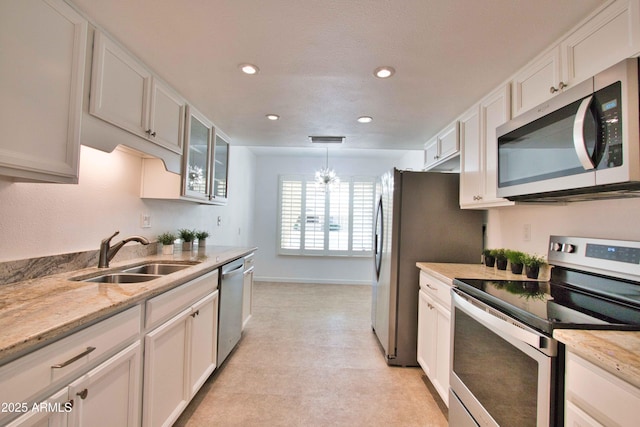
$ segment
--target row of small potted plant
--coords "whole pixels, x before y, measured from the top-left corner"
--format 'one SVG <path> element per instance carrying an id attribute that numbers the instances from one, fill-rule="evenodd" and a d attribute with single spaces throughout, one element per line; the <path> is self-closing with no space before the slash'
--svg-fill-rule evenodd
<path id="1" fill-rule="evenodd" d="M 182 241 L 182 251 L 188 251 L 192 249 L 193 242 L 197 239 L 199 248 L 206 246 L 206 239 L 210 234 L 206 231 L 198 231 L 191 229 L 179 229 L 177 235 L 171 232 L 166 232 L 157 236 L 158 242 L 163 245 L 162 254 L 169 254 L 173 253 L 174 242 L 179 237 Z"/>
<path id="2" fill-rule="evenodd" d="M 524 268 L 527 277 L 534 279 L 538 278 L 540 267 L 546 264 L 544 258 L 536 255 L 526 253 L 519 251 L 507 249 L 485 249 L 483 252 L 485 266 L 492 267 L 496 266 L 500 270 L 506 270 L 508 263 L 513 274 L 522 274 Z"/>

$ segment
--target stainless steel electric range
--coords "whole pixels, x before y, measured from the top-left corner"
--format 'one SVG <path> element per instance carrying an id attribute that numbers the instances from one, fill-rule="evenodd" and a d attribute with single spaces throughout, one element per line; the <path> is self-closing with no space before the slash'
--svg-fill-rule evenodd
<path id="1" fill-rule="evenodd" d="M 449 418 L 450 426 L 563 426 L 563 405 L 564 349 L 552 336 L 554 329 L 591 329 L 640 330 L 640 242 L 571 237 L 550 236 L 548 259 L 552 268 L 550 281 L 454 279 L 452 321 L 452 363 Z"/>

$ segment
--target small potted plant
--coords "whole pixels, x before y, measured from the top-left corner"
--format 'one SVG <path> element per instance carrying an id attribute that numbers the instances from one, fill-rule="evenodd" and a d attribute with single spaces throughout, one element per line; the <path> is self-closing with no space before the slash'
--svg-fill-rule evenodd
<path id="1" fill-rule="evenodd" d="M 195 239 L 196 235 L 195 231 L 194 230 L 186 229 L 179 229 L 178 231 L 179 235 L 183 242 L 182 246 L 182 250 L 185 251 L 190 251 L 192 248 L 193 240 Z"/>
<path id="2" fill-rule="evenodd" d="M 490 249 L 484 249 L 482 255 L 483 255 L 484 263 L 487 267 L 494 267 L 495 263 L 495 258 L 492 254 L 492 250 Z"/>
<path id="3" fill-rule="evenodd" d="M 506 256 L 510 263 L 512 273 L 517 274 L 522 274 L 524 257 L 527 255 L 522 252 L 514 250 L 506 250 Z"/>
<path id="4" fill-rule="evenodd" d="M 540 267 L 546 264 L 544 258 L 534 255 L 526 254 L 523 260 L 523 263 L 525 267 L 525 271 L 527 278 L 534 279 L 538 279 Z"/>
<path id="5" fill-rule="evenodd" d="M 201 254 L 205 252 L 206 248 L 206 240 L 209 235 L 209 232 L 202 230 L 196 232 L 196 237 L 198 240 L 198 252 Z"/>
<path id="6" fill-rule="evenodd" d="M 497 269 L 502 270 L 506 270 L 508 261 L 506 255 L 506 250 L 504 249 L 494 249 L 491 254 L 495 257 Z"/>
<path id="7" fill-rule="evenodd" d="M 209 237 L 209 232 L 202 230 L 195 232 L 195 236 L 198 240 L 198 245 L 199 249 L 205 247 L 206 245 L 206 238 Z"/>
<path id="8" fill-rule="evenodd" d="M 166 232 L 157 236 L 158 242 L 162 244 L 162 255 L 168 255 L 173 254 L 174 246 L 174 242 L 176 239 L 176 235 L 170 232 Z"/>

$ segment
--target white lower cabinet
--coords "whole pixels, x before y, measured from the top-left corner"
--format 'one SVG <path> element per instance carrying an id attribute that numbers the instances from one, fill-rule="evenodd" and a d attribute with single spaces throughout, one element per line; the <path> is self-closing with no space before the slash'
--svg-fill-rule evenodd
<path id="1" fill-rule="evenodd" d="M 7 427 L 64 427 L 68 425 L 68 414 L 73 408 L 73 403 L 68 397 L 68 387 L 65 388 L 56 393 L 49 398 L 41 402 L 35 403 L 37 410 L 33 410 L 34 405 L 27 405 L 24 409 L 25 414 L 7 425 Z"/>
<path id="2" fill-rule="evenodd" d="M 614 426 L 629 427 L 638 425 L 638 408 L 640 408 L 640 389 L 570 351 L 566 355 L 565 390 L 565 425 L 572 427 Z"/>
<path id="3" fill-rule="evenodd" d="M 143 427 L 171 426 L 182 412 L 192 398 L 216 367 L 217 338 L 218 296 L 217 284 L 218 274 L 216 270 L 151 300 L 147 302 L 147 307 L 154 307 L 155 312 L 163 312 L 165 307 L 171 306 L 181 311 L 145 335 L 144 383 L 143 390 Z M 188 301 L 183 295 L 197 295 L 197 291 L 209 290 L 208 294 L 187 306 L 175 307 L 175 301 Z M 148 320 L 154 318 L 147 310 Z"/>
<path id="4" fill-rule="evenodd" d="M 0 425 L 4 425 L 5 420 L 19 413 L 24 414 L 11 422 L 10 426 L 89 426 L 138 426 L 140 421 L 139 410 L 140 405 L 141 357 L 140 335 L 141 307 L 136 306 L 106 319 L 0 367 L 0 403 L 20 402 L 21 407 L 6 408 L 0 415 Z"/>
<path id="5" fill-rule="evenodd" d="M 444 402 L 448 407 L 450 359 L 450 298 L 448 297 L 451 287 L 443 282 L 430 276 L 424 272 L 421 272 L 418 311 L 417 359 L 419 364 Z"/>
<path id="6" fill-rule="evenodd" d="M 244 258 L 243 289 L 243 304 L 242 309 L 243 329 L 251 317 L 252 312 L 253 290 L 254 268 L 254 253 L 248 255 Z"/>
<path id="7" fill-rule="evenodd" d="M 73 401 L 73 408 L 69 415 L 69 427 L 109 427 L 113 426 L 132 427 L 139 425 L 141 358 L 141 350 L 140 343 L 136 342 L 69 385 L 69 399 Z"/>

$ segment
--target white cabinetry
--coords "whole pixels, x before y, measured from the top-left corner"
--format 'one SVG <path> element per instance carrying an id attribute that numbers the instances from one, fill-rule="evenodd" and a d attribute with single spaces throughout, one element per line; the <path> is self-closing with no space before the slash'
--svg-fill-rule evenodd
<path id="1" fill-rule="evenodd" d="M 242 315 L 243 321 L 243 328 L 250 319 L 252 312 L 253 290 L 254 266 L 254 253 L 247 255 L 244 259 L 244 272 L 243 295 Z"/>
<path id="2" fill-rule="evenodd" d="M 560 48 L 556 46 L 536 59 L 516 74 L 512 81 L 513 93 L 513 117 L 534 107 L 550 98 L 554 94 L 560 91 L 566 87 L 566 83 L 561 80 L 561 67 Z"/>
<path id="3" fill-rule="evenodd" d="M 119 424 L 125 426 L 138 424 L 140 357 L 139 340 L 140 332 L 141 310 L 139 305 L 95 324 L 0 367 L 0 402 L 37 402 L 51 400 L 60 401 L 59 390 L 69 390 L 68 400 L 74 400 L 74 411 L 68 415 L 71 425 L 108 425 L 90 422 L 82 423 L 83 418 L 90 420 L 99 409 L 93 402 L 100 402 L 97 406 L 116 407 L 125 411 L 127 423 Z M 86 388 L 91 394 L 90 398 L 79 412 L 76 394 Z M 28 425 L 39 417 L 26 415 L 23 421 Z M 11 413 L 0 413 L 0 425 L 9 417 Z M 121 353 L 115 354 L 128 344 L 132 345 Z M 123 398 L 127 400 L 128 405 L 122 406 Z"/>
<path id="4" fill-rule="evenodd" d="M 566 36 L 562 41 L 541 55 L 515 75 L 512 81 L 513 89 L 513 117 L 534 107 L 550 98 L 561 91 L 582 81 L 626 58 L 637 55 L 640 50 L 640 2 L 636 0 L 618 0 L 609 3 Z"/>
<path id="5" fill-rule="evenodd" d="M 609 4 L 570 34 L 561 42 L 560 46 L 562 57 L 562 81 L 571 86 L 586 79 L 626 58 L 637 55 L 640 50 L 640 2 L 636 0 L 617 0 Z"/>
<path id="6" fill-rule="evenodd" d="M 167 171 L 161 159 L 143 158 L 141 198 L 168 199 L 190 201 L 205 204 L 226 204 L 228 193 L 228 164 L 229 146 L 227 137 L 216 130 L 212 122 L 195 108 L 186 106 L 185 140 L 182 170 L 182 174 L 178 175 Z"/>
<path id="7" fill-rule="evenodd" d="M 638 425 L 638 409 L 640 405 L 640 390 L 622 379 L 606 371 L 572 352 L 568 351 L 566 355 L 565 390 L 565 425 L 578 427 L 605 426 L 614 426 L 629 427 Z"/>
<path id="8" fill-rule="evenodd" d="M 136 342 L 69 385 L 69 399 L 73 399 L 73 409 L 69 414 L 69 427 L 109 427 L 113 426 L 132 427 L 139 425 L 140 389 L 141 367 L 140 369 L 141 352 L 140 343 Z"/>
<path id="9" fill-rule="evenodd" d="M 496 128 L 509 119 L 510 103 L 509 85 L 504 85 L 490 94 L 460 117 L 461 160 L 460 165 L 461 172 L 460 187 L 460 204 L 462 208 L 483 208 L 510 205 L 514 203 L 502 198 L 497 197 L 497 143 Z"/>
<path id="10" fill-rule="evenodd" d="M 62 0 L 31 0 L 14 2 L 0 1 L 0 37 L 1 43 L 0 72 L 0 127 L 3 136 L 0 145 L 0 174 L 26 180 L 66 183 L 77 183 L 80 136 L 80 125 L 88 25 L 87 21 Z"/>
<path id="11" fill-rule="evenodd" d="M 36 411 L 32 410 L 32 406 L 23 407 L 24 415 L 8 424 L 7 427 L 66 427 L 68 424 L 68 413 L 73 409 L 74 403 L 69 398 L 68 388 L 66 387 L 40 403 L 36 403 L 37 407 L 56 408 L 56 410 L 50 411 L 45 410 L 41 411 Z"/>
<path id="12" fill-rule="evenodd" d="M 182 144 L 185 101 L 164 83 L 152 76 L 151 72 L 100 31 L 95 31 L 91 92 L 89 109 L 90 113 L 108 122 L 177 153 L 182 153 Z"/>
<path id="13" fill-rule="evenodd" d="M 425 144 L 424 149 L 425 156 L 424 163 L 424 170 L 428 170 L 433 169 L 437 166 L 447 162 L 459 154 L 459 128 L 458 123 L 456 120 L 444 129 L 433 138 Z"/>
<path id="14" fill-rule="evenodd" d="M 218 271 L 216 270 L 148 301 L 146 324 L 148 329 L 161 324 L 145 336 L 143 426 L 171 426 L 203 383 L 215 368 L 217 350 L 218 284 Z"/>
<path id="15" fill-rule="evenodd" d="M 450 359 L 450 322 L 451 302 L 450 291 L 452 286 L 422 271 L 420 271 L 420 285 L 418 309 L 418 322 L 417 355 L 418 362 L 442 399 L 448 406 Z"/>

